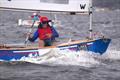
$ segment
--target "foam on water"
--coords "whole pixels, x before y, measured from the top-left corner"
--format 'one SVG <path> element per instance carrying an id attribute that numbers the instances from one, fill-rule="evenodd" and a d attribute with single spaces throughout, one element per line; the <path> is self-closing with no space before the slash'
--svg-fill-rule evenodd
<path id="1" fill-rule="evenodd" d="M 84 51 L 80 51 L 76 52 L 75 51 L 65 50 L 53 49 L 48 53 L 39 57 L 31 58 L 23 59 L 26 61 L 32 63 L 39 64 L 43 64 L 48 65 L 46 64 L 53 65 L 72 65 L 83 66 L 87 67 L 91 66 L 95 66 L 99 65 L 104 64 L 104 61 L 107 60 L 120 60 L 120 51 L 112 50 L 108 50 L 105 54 L 101 55 L 100 55 L 96 53 Z"/>
<path id="2" fill-rule="evenodd" d="M 74 51 L 66 50 L 62 50 L 54 49 L 52 50 L 48 53 L 40 57 L 27 59 L 25 60 L 28 62 L 39 64 L 45 64 L 60 65 L 72 65 L 85 66 L 89 66 L 99 64 L 99 61 L 95 60 L 93 56 L 94 55 L 96 54 L 91 54 L 91 52 L 81 51 L 76 52 Z"/>
<path id="3" fill-rule="evenodd" d="M 120 60 L 120 51 L 114 50 L 108 50 L 107 53 L 104 54 L 100 57 L 103 57 L 105 59 L 116 60 Z"/>

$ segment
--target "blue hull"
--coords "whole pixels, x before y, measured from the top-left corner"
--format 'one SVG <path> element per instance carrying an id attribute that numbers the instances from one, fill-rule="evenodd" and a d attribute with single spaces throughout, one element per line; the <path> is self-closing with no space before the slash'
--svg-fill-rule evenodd
<path id="1" fill-rule="evenodd" d="M 80 43 L 67 46 L 60 46 L 59 48 L 63 49 L 61 50 L 68 49 L 69 47 L 70 50 L 81 51 L 79 50 L 90 51 L 98 54 L 102 54 L 101 55 L 106 52 L 107 49 L 111 41 L 111 39 L 99 39 L 97 40 L 96 40 L 88 42 L 84 42 Z"/>
<path id="2" fill-rule="evenodd" d="M 88 49 L 86 50 L 91 51 L 95 53 L 101 54 L 101 55 L 106 52 L 107 49 L 111 41 L 111 39 L 97 39 L 99 40 L 95 40 L 95 42 L 92 42 L 94 43 L 86 48 Z"/>
<path id="3" fill-rule="evenodd" d="M 18 61 L 22 58 L 25 57 L 29 57 L 30 54 L 32 54 L 32 56 L 36 57 L 34 56 L 40 56 L 38 55 L 39 53 L 37 49 L 35 50 L 36 49 L 32 50 L 0 50 L 0 60 L 3 61 L 12 61 L 17 60 L 15 61 L 19 60 Z"/>
<path id="4" fill-rule="evenodd" d="M 108 48 L 109 44 L 111 41 L 111 39 L 100 39 L 96 40 L 87 42 L 83 42 L 75 44 L 73 44 L 62 46 L 57 46 L 56 48 L 60 49 L 61 50 L 69 49 L 70 50 L 74 51 L 78 51 L 82 50 L 94 52 L 98 54 L 102 54 L 101 55 L 106 52 L 107 48 Z M 7 49 L 9 50 L 5 49 L 7 50 L 0 50 L 0 61 L 18 61 L 16 60 L 20 61 L 21 59 L 21 58 L 25 57 L 23 58 L 27 57 L 26 58 L 30 57 L 31 54 L 33 58 L 34 57 L 39 57 L 42 52 L 40 49 L 27 49 L 21 50 L 23 49 L 19 50 L 11 50 Z"/>

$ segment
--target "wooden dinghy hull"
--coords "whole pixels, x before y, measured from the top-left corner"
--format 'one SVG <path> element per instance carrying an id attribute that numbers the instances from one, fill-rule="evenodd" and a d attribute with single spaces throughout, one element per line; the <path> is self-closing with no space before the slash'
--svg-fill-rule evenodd
<path id="1" fill-rule="evenodd" d="M 0 51 L 0 61 L 21 61 L 25 60 L 22 58 L 31 58 L 40 57 L 42 55 L 49 53 L 49 51 L 56 48 L 57 49 L 61 50 L 65 50 L 67 49 L 73 51 L 81 51 L 79 50 L 90 51 L 98 54 L 102 54 L 101 55 L 106 52 L 107 49 L 111 40 L 112 39 L 99 39 L 95 40 L 87 40 L 79 41 L 75 41 L 68 43 L 61 44 L 57 46 L 53 47 L 43 48 L 1 48 Z"/>

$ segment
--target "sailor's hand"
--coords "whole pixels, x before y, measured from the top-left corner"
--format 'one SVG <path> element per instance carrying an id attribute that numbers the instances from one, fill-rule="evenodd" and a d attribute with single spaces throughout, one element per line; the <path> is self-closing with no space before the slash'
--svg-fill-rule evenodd
<path id="1" fill-rule="evenodd" d="M 27 35 L 31 35 L 32 33 L 33 32 L 28 32 Z"/>
<path id="2" fill-rule="evenodd" d="M 27 35 L 25 36 L 31 37 L 31 34 L 33 33 L 30 32 L 25 34 Z"/>

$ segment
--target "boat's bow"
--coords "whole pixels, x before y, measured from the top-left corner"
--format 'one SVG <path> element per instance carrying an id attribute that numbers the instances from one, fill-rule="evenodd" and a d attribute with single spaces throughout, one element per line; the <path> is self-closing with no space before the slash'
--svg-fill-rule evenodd
<path id="1" fill-rule="evenodd" d="M 93 42 L 89 43 L 88 44 L 88 51 L 91 51 L 96 53 L 101 54 L 105 53 L 111 41 L 112 40 L 108 38 L 104 38 L 102 39 L 98 39 Z"/>

